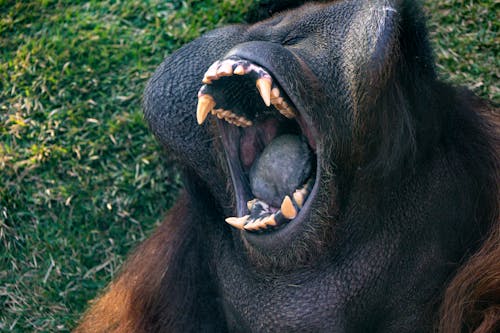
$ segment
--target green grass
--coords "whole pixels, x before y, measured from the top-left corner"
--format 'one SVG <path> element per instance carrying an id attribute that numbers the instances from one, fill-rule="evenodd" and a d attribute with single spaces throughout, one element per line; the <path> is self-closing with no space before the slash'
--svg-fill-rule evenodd
<path id="1" fill-rule="evenodd" d="M 430 19 L 428 26 L 431 32 L 431 36 L 440 74 L 442 78 L 449 82 L 467 86 L 480 96 L 492 100 L 496 103 L 500 103 L 500 40 L 499 36 L 500 30 L 500 3 L 493 0 L 478 1 L 442 0 L 436 1 L 426 0 L 426 11 Z"/>
<path id="2" fill-rule="evenodd" d="M 140 104 L 145 83 L 162 59 L 184 43 L 217 26 L 241 20 L 248 6 L 244 0 L 167 1 L 163 0 L 137 1 L 4 1 L 0 0 L 0 170 L 0 331 L 24 332 L 29 331 L 67 331 L 72 328 L 89 300 L 110 281 L 131 248 L 150 234 L 174 199 L 180 186 L 178 174 L 169 157 L 162 154 L 143 121 Z M 472 5 L 467 1 L 428 1 L 427 8 L 432 15 L 430 26 L 442 76 L 448 80 L 467 85 L 482 97 L 499 100 L 498 18 L 492 0 Z"/>

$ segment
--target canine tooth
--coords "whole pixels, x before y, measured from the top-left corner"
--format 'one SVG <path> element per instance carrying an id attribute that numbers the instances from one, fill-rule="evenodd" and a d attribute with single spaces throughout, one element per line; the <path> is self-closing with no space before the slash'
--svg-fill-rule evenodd
<path id="1" fill-rule="evenodd" d="M 270 106 L 271 102 L 270 100 L 271 98 L 271 89 L 272 83 L 271 79 L 266 77 L 262 77 L 262 78 L 257 79 L 256 84 L 258 90 L 266 106 Z"/>
<path id="2" fill-rule="evenodd" d="M 245 224 L 248 219 L 249 215 L 245 215 L 245 216 L 239 218 L 237 217 L 229 217 L 225 219 L 226 222 L 232 226 L 238 229 L 242 230 Z"/>
<path id="3" fill-rule="evenodd" d="M 297 212 L 289 196 L 287 195 L 284 199 L 281 205 L 280 210 L 284 217 L 290 220 L 296 217 L 297 213 Z"/>
<path id="4" fill-rule="evenodd" d="M 196 115 L 198 124 L 200 125 L 203 123 L 210 112 L 214 107 L 216 103 L 212 96 L 211 96 L 207 94 L 199 96 L 198 100 L 197 111 Z"/>
<path id="5" fill-rule="evenodd" d="M 241 65 L 236 65 L 238 66 L 234 69 L 233 73 L 237 75 L 244 75 L 245 73 L 244 67 Z"/>
<path id="6" fill-rule="evenodd" d="M 217 74 L 219 77 L 224 76 L 230 76 L 233 74 L 233 70 L 232 67 L 233 63 L 229 61 L 225 61 L 227 62 L 223 62 L 217 71 Z"/>
<path id="7" fill-rule="evenodd" d="M 295 202 L 299 208 L 302 208 L 304 201 L 305 196 L 304 195 L 301 190 L 296 190 L 293 194 L 293 198 Z"/>

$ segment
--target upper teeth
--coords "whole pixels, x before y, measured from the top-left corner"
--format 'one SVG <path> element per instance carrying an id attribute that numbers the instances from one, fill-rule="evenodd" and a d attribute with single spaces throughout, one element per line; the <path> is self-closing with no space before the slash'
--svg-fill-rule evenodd
<path id="1" fill-rule="evenodd" d="M 208 113 L 215 107 L 216 103 L 213 98 L 213 97 L 207 94 L 203 94 L 205 95 L 200 95 L 198 99 L 197 112 L 197 121 L 200 125 L 204 122 L 207 117 Z"/>
<path id="2" fill-rule="evenodd" d="M 216 117 L 220 119 L 224 119 L 228 122 L 237 126 L 246 127 L 251 126 L 253 123 L 245 118 L 246 117 L 239 116 L 235 114 L 230 111 L 222 109 L 212 109 L 210 113 L 216 116 Z"/>
<path id="3" fill-rule="evenodd" d="M 271 98 L 272 78 L 270 77 L 263 77 L 256 80 L 256 86 L 265 104 L 269 107 L 271 104 Z"/>
<path id="4" fill-rule="evenodd" d="M 244 127 L 251 126 L 253 123 L 242 115 L 237 115 L 230 111 L 221 109 L 214 110 L 216 103 L 213 97 L 206 92 L 207 86 L 222 77 L 236 75 L 246 75 L 250 73 L 256 73 L 258 77 L 256 81 L 256 87 L 265 105 L 268 107 L 272 105 L 284 116 L 288 118 L 295 118 L 296 112 L 281 96 L 279 88 L 273 85 L 272 77 L 261 67 L 244 60 L 226 59 L 226 60 L 214 62 L 207 70 L 202 81 L 204 84 L 200 89 L 198 95 L 197 122 L 201 125 L 206 119 L 209 113 L 211 113 L 220 119 L 224 119 L 228 122 L 235 125 Z"/>
<path id="5" fill-rule="evenodd" d="M 272 104 L 284 117 L 293 118 L 296 116 L 296 112 L 285 100 L 277 86 L 273 86 L 273 79 L 266 70 L 261 67 L 244 60 L 227 59 L 222 61 L 217 61 L 211 65 L 205 73 L 202 81 L 204 84 L 200 89 L 198 95 L 198 102 L 196 115 L 198 124 L 203 124 L 209 113 L 217 117 L 237 126 L 246 127 L 253 125 L 252 121 L 245 118 L 245 116 L 236 114 L 234 112 L 220 108 L 215 109 L 217 103 L 212 95 L 208 93 L 208 86 L 220 78 L 226 76 L 256 74 L 257 78 L 255 85 L 265 105 L 269 108 Z M 267 204 L 255 198 L 247 203 L 248 209 L 251 213 L 242 217 L 229 217 L 225 219 L 227 223 L 239 229 L 252 230 L 266 229 L 269 227 L 276 227 L 290 221 L 296 217 L 309 193 L 308 185 L 307 184 L 302 188 L 296 190 L 291 197 L 286 195 L 279 210 L 272 208 Z"/>

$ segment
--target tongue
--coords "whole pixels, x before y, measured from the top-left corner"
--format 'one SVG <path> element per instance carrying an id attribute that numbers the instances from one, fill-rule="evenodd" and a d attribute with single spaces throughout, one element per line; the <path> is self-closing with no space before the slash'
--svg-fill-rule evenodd
<path id="1" fill-rule="evenodd" d="M 286 195 L 291 195 L 298 188 L 305 183 L 311 172 L 311 167 L 312 153 L 303 137 L 294 135 L 281 135 L 269 143 L 252 166 L 249 174 L 251 189 L 255 197 L 275 207 L 280 207 L 281 203 Z"/>

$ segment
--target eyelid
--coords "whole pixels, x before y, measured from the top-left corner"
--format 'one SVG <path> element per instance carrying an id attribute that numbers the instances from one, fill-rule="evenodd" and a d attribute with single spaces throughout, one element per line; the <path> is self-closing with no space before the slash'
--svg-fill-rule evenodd
<path id="1" fill-rule="evenodd" d="M 294 45 L 298 43 L 303 39 L 306 37 L 299 35 L 289 35 L 283 40 L 282 45 Z"/>

